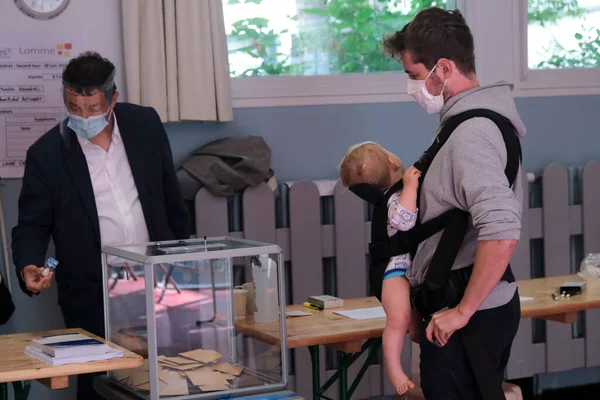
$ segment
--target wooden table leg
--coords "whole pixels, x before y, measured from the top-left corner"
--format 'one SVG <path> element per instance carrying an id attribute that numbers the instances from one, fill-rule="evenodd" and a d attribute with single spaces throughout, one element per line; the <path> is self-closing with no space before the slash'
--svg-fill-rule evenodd
<path id="1" fill-rule="evenodd" d="M 182 294 L 180 290 L 172 278 L 172 274 L 174 269 L 174 265 L 169 265 L 169 268 L 168 273 L 165 269 L 162 265 L 163 264 L 157 264 L 158 268 L 162 271 L 164 275 L 163 280 L 163 287 L 157 303 L 161 302 L 164 296 L 167 289 L 167 286 L 169 282 L 173 285 L 178 294 Z"/>
<path id="2" fill-rule="evenodd" d="M 558 322 L 571 324 L 577 322 L 578 320 L 578 312 L 568 312 L 566 313 L 565 313 L 540 317 L 542 319 Z"/>
<path id="3" fill-rule="evenodd" d="M 361 349 L 362 345 L 360 339 L 359 341 L 355 341 L 340 343 L 336 343 L 327 345 L 327 346 L 344 353 L 356 353 L 361 351 Z"/>
<path id="4" fill-rule="evenodd" d="M 68 376 L 59 376 L 61 377 L 57 377 L 38 379 L 38 381 L 47 387 L 53 390 L 66 388 L 70 385 L 69 384 Z"/>

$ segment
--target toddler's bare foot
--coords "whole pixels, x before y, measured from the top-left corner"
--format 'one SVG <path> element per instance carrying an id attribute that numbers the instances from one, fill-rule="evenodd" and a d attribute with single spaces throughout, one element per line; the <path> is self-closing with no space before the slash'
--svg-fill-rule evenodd
<path id="1" fill-rule="evenodd" d="M 401 373 L 395 380 L 394 385 L 399 395 L 403 395 L 404 394 L 415 387 L 414 383 L 403 373 Z"/>

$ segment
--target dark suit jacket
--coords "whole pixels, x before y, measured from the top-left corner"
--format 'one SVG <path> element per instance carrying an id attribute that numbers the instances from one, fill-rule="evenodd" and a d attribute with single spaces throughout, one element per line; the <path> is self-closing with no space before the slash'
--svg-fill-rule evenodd
<path id="1" fill-rule="evenodd" d="M 19 210 L 18 223 L 12 230 L 12 242 L 13 258 L 22 289 L 30 295 L 21 279 L 21 270 L 28 265 L 43 266 L 50 237 L 52 237 L 56 250 L 56 258 L 59 262 L 55 275 L 58 291 L 58 301 L 64 313 L 79 314 L 91 308 L 97 309 L 102 303 L 101 239 L 95 199 L 85 156 L 74 133 L 63 120 L 64 138 L 58 125 L 45 134 L 31 146 L 27 152 L 23 184 L 19 199 Z M 166 133 L 158 115 L 154 109 L 125 103 L 118 103 L 114 110 L 139 197 L 151 241 L 158 241 L 189 238 L 187 218 L 176 177 L 170 146 Z"/>

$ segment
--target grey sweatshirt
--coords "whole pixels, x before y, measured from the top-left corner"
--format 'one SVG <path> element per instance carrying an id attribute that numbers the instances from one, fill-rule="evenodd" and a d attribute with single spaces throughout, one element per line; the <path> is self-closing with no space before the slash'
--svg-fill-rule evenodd
<path id="1" fill-rule="evenodd" d="M 504 172 L 507 160 L 506 147 L 500 131 L 493 122 L 485 118 L 472 118 L 459 125 L 434 159 L 424 179 L 419 207 L 422 221 L 427 221 L 453 208 L 469 211 L 471 219 L 465 239 L 452 269 L 459 269 L 474 264 L 478 240 L 518 240 L 520 236 L 523 192 L 520 178 L 511 189 Z M 441 112 L 441 127 L 448 118 L 465 111 L 477 108 L 490 109 L 510 119 L 519 137 L 524 137 L 526 130 L 511 95 L 512 85 L 502 82 L 489 86 L 483 86 L 456 95 L 445 104 Z M 411 268 L 406 275 L 412 286 L 421 283 L 441 236 L 440 232 L 420 244 Z M 479 310 L 497 307 L 508 303 L 515 293 L 516 284 L 502 281 L 493 290 Z"/>

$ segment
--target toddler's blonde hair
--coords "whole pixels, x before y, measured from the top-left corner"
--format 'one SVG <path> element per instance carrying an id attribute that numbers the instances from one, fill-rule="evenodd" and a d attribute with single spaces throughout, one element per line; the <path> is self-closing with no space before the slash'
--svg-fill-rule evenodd
<path id="1" fill-rule="evenodd" d="M 394 157 L 403 173 L 404 167 L 399 158 L 378 144 L 373 142 L 363 142 L 350 147 L 340 164 L 338 168 L 341 181 L 344 187 L 348 187 L 360 183 L 367 183 L 372 184 L 382 189 L 387 188 L 390 182 L 389 158 Z"/>

